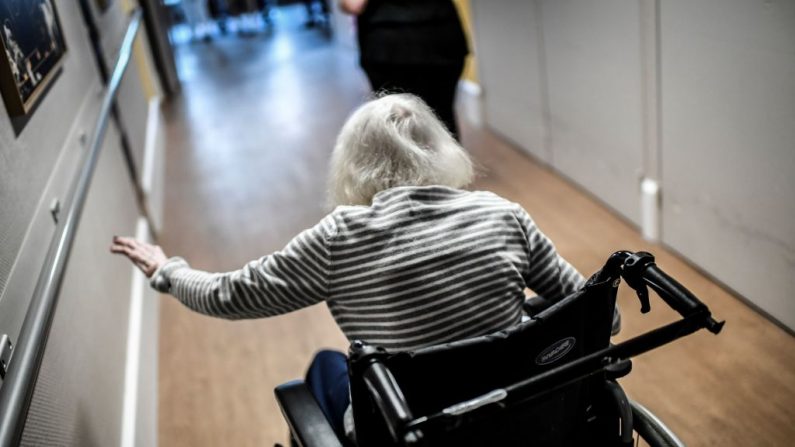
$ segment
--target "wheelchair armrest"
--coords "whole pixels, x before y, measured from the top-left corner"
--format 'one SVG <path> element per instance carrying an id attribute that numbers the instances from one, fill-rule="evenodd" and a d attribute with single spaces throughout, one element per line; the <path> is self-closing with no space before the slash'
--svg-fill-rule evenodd
<path id="1" fill-rule="evenodd" d="M 342 443 L 334 431 L 312 394 L 303 381 L 297 380 L 277 386 L 274 391 L 277 401 L 288 424 L 292 435 L 296 443 L 302 447 L 342 447 Z"/>

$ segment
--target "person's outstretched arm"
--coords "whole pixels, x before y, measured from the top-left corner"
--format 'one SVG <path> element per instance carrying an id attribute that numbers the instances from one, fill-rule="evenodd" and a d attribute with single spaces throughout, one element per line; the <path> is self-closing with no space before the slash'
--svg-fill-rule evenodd
<path id="1" fill-rule="evenodd" d="M 297 236 L 282 250 L 249 263 L 240 270 L 224 273 L 210 273 L 193 269 L 180 257 L 167 258 L 160 247 L 124 237 L 115 237 L 111 248 L 112 252 L 125 255 L 151 279 L 151 285 L 159 291 L 172 294 L 188 307 L 200 313 L 229 319 L 258 318 L 282 314 L 308 306 L 326 299 L 328 295 L 329 257 L 328 241 L 337 232 L 332 217 L 328 216 L 313 228 L 306 230 Z"/>
<path id="2" fill-rule="evenodd" d="M 556 302 L 580 288 L 585 283 L 585 279 L 576 269 L 557 253 L 555 246 L 551 241 L 537 226 L 524 209 L 517 205 L 516 216 L 526 235 L 529 267 L 523 274 L 527 287 L 537 294 L 550 301 Z"/>

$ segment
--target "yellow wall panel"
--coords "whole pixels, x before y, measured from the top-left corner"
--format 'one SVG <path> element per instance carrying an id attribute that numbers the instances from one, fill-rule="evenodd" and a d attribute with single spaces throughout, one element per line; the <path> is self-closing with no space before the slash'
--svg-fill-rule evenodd
<path id="1" fill-rule="evenodd" d="M 470 50 L 470 54 L 467 59 L 462 78 L 471 82 L 478 83 L 477 71 L 475 62 L 473 29 L 470 4 L 470 0 L 453 0 L 457 7 L 468 39 Z"/>

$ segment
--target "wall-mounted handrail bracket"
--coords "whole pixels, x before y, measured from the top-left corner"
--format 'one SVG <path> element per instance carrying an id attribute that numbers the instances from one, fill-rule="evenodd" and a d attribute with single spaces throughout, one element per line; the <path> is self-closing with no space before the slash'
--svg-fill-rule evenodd
<path id="1" fill-rule="evenodd" d="M 50 212 L 53 219 L 56 224 L 58 223 L 61 209 L 61 205 L 59 199 L 55 198 L 51 201 L 50 208 Z"/>
<path id="2" fill-rule="evenodd" d="M 7 334 L 2 334 L 0 337 L 0 379 L 4 379 L 6 374 L 7 368 L 10 362 L 11 357 L 13 352 L 13 344 L 10 338 Z"/>

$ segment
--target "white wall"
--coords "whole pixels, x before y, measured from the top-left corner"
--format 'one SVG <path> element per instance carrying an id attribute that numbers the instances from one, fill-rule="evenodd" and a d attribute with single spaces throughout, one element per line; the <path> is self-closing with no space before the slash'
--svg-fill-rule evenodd
<path id="1" fill-rule="evenodd" d="M 661 3 L 661 40 L 662 106 L 663 238 L 665 242 L 791 328 L 795 328 L 795 128 L 795 1 L 691 0 L 667 0 Z"/>
<path id="2" fill-rule="evenodd" d="M 641 52 L 640 48 L 639 3 L 623 0 L 545 0 L 540 2 L 547 70 L 549 106 L 549 144 L 553 166 L 634 222 L 638 223 L 638 183 L 642 168 Z"/>
<path id="3" fill-rule="evenodd" d="M 659 180 L 662 241 L 786 325 L 795 330 L 795 301 L 789 297 L 795 286 L 795 94 L 795 2 L 788 0 L 602 0 L 472 0 L 479 63 L 488 125 L 593 194 L 631 222 L 640 223 L 640 178 Z"/>
<path id="4" fill-rule="evenodd" d="M 486 87 L 484 101 L 486 120 L 493 129 L 539 159 L 550 162 L 551 158 L 546 140 L 544 81 L 543 57 L 537 5 L 531 1 L 499 0 L 476 0 L 471 3 L 474 22 L 479 76 Z"/>

